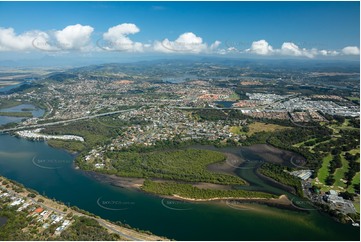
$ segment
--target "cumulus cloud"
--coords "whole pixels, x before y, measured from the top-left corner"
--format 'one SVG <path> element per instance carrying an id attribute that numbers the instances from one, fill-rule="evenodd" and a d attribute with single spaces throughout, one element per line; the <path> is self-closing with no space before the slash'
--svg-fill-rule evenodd
<path id="1" fill-rule="evenodd" d="M 284 42 L 280 49 L 275 49 L 265 40 L 260 40 L 258 41 L 254 41 L 249 49 L 244 50 L 243 53 L 249 53 L 259 55 L 280 55 L 294 57 L 304 57 L 313 58 L 317 56 L 336 56 L 340 54 L 340 52 L 333 50 L 319 50 L 315 48 L 308 49 L 304 48 L 300 48 L 299 46 L 292 42 Z M 346 49 L 345 47 L 346 51 L 342 51 L 345 55 L 345 52 L 349 54 L 353 53 L 354 54 L 359 53 L 358 47 L 353 47 Z"/>
<path id="2" fill-rule="evenodd" d="M 360 53 L 360 51 L 358 47 L 354 46 L 348 46 L 342 49 L 342 53 L 345 55 L 359 55 Z"/>
<path id="3" fill-rule="evenodd" d="M 40 41 L 45 42 L 49 39 L 49 35 L 47 33 L 40 31 L 31 31 L 27 32 L 17 35 L 14 30 L 13 28 L 1 28 L 0 26 L 0 51 L 25 51 L 34 49 L 34 47 L 33 42 L 36 40 Z"/>
<path id="4" fill-rule="evenodd" d="M 93 27 L 89 26 L 84 26 L 80 24 L 75 24 L 77 25 L 70 25 L 59 31 L 56 31 L 54 35 L 60 47 L 65 50 L 79 49 L 83 49 L 87 47 L 90 42 L 91 38 L 91 35 L 94 30 Z"/>
<path id="5" fill-rule="evenodd" d="M 298 56 L 302 56 L 302 52 L 297 45 L 291 42 L 284 42 L 282 45 L 281 50 L 281 54 L 285 55 Z"/>
<path id="6" fill-rule="evenodd" d="M 284 42 L 282 45 L 280 50 L 279 50 L 282 55 L 293 56 L 302 56 L 310 58 L 314 58 L 315 56 L 319 54 L 317 49 L 315 48 L 310 49 L 310 50 L 303 48 L 301 48 L 297 45 L 291 42 Z"/>
<path id="7" fill-rule="evenodd" d="M 325 56 L 336 56 L 340 54 L 338 51 L 332 50 L 320 50 L 319 53 L 320 55 Z"/>
<path id="8" fill-rule="evenodd" d="M 139 33 L 140 29 L 134 23 L 125 23 L 111 27 L 103 34 L 101 39 L 96 42 L 99 48 L 94 48 L 94 43 L 91 39 L 94 27 L 78 24 L 70 25 L 61 30 L 49 31 L 32 30 L 18 34 L 13 28 L 6 28 L 0 27 L 0 51 L 25 51 L 38 50 L 49 51 L 80 50 L 86 52 L 98 51 L 102 49 L 106 50 L 136 52 L 145 52 L 178 53 L 186 53 L 195 54 L 202 53 L 226 55 L 227 54 L 245 54 L 245 53 L 264 56 L 279 56 L 302 57 L 313 58 L 318 56 L 322 57 L 343 56 L 354 56 L 360 55 L 360 49 L 356 46 L 347 46 L 342 49 L 336 50 L 319 50 L 315 48 L 306 49 L 299 46 L 292 42 L 284 42 L 279 48 L 275 48 L 264 39 L 253 41 L 251 45 L 248 49 L 238 48 L 234 46 L 228 46 L 226 42 L 222 48 L 222 43 L 218 40 L 213 43 L 208 44 L 199 36 L 191 32 L 187 32 L 180 35 L 174 40 L 165 39 L 161 41 L 154 41 L 146 43 L 136 42 L 132 40 L 129 36 Z"/>
<path id="9" fill-rule="evenodd" d="M 208 45 L 207 43 L 204 43 L 202 38 L 198 36 L 191 32 L 187 32 L 182 34 L 174 41 L 171 41 L 167 38 L 162 41 L 155 41 L 153 49 L 156 51 L 167 53 L 172 53 L 176 52 L 185 53 L 196 53 L 207 52 L 209 53 L 214 51 L 218 48 L 221 43 L 220 41 L 216 41 L 209 46 Z"/>
<path id="10" fill-rule="evenodd" d="M 144 45 L 141 43 L 132 41 L 128 36 L 128 35 L 133 34 L 140 32 L 140 30 L 135 24 L 129 23 L 124 23 L 119 25 L 109 28 L 107 32 L 103 34 L 103 38 L 105 41 L 104 46 L 98 46 L 100 47 L 107 50 L 128 51 L 140 52 L 143 51 Z"/>
<path id="11" fill-rule="evenodd" d="M 268 44 L 269 43 L 265 40 L 258 40 L 260 41 L 256 41 L 252 42 L 252 44 L 250 48 L 245 51 L 251 53 L 252 53 L 260 55 L 269 55 L 273 53 L 274 51 L 272 46 Z"/>

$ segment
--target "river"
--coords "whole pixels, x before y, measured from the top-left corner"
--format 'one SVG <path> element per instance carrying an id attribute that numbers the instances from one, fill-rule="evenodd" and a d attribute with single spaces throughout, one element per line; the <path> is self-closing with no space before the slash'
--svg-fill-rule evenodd
<path id="1" fill-rule="evenodd" d="M 121 188 L 97 181 L 81 170 L 74 169 L 73 162 L 73 156 L 67 152 L 50 147 L 44 142 L 34 142 L 4 134 L 0 138 L 0 175 L 17 181 L 49 197 L 63 202 L 71 206 L 75 205 L 102 217 L 114 221 L 120 221 L 135 227 L 177 240 L 358 240 L 360 229 L 352 226 L 338 223 L 328 216 L 317 210 L 300 211 L 294 211 L 269 207 L 265 205 L 250 204 L 245 210 L 219 202 L 199 203 L 188 203 L 164 199 L 138 191 Z M 260 190 L 269 190 L 277 194 L 284 191 L 280 188 L 275 188 L 259 179 L 252 171 L 252 161 L 266 156 L 267 150 L 257 155 L 252 148 L 239 148 L 223 151 L 238 153 L 249 160 L 248 167 L 239 171 L 240 175 L 245 175 L 252 185 Z M 273 159 L 283 159 L 281 154 L 278 158 L 273 154 Z"/>

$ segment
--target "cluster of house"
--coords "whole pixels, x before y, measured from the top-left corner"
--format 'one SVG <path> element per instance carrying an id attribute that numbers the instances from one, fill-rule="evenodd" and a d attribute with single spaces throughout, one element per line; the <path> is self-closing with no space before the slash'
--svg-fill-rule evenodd
<path id="1" fill-rule="evenodd" d="M 3 204 L 7 204 L 11 207 L 17 207 L 16 211 L 19 212 L 23 211 L 28 213 L 27 217 L 28 216 L 32 217 L 33 221 L 40 222 L 43 229 L 47 229 L 51 225 L 56 224 L 58 225 L 55 231 L 54 235 L 60 235 L 61 232 L 67 228 L 68 228 L 71 223 L 71 218 L 65 219 L 64 215 L 57 212 L 53 210 L 43 208 L 40 204 L 28 198 L 21 197 L 17 194 L 12 194 L 5 190 L 0 190 L 0 202 Z"/>

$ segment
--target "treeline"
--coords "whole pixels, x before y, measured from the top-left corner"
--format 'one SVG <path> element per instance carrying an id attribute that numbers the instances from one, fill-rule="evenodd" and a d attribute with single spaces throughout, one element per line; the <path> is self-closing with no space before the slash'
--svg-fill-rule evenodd
<path id="1" fill-rule="evenodd" d="M 194 199 L 200 199 L 223 198 L 231 198 L 229 197 L 236 198 L 275 198 L 278 196 L 262 192 L 251 191 L 241 190 L 224 190 L 206 189 L 202 189 L 195 187 L 190 184 L 179 183 L 173 182 L 155 182 L 150 180 L 146 180 L 142 186 L 142 190 L 151 193 L 162 195 L 170 196 L 174 195 L 178 195 L 182 197 Z"/>
<path id="2" fill-rule="evenodd" d="M 209 109 L 199 109 L 197 110 L 192 110 L 192 116 L 193 116 L 199 119 L 199 121 L 209 121 L 228 120 L 233 120 L 246 119 L 250 117 L 245 116 L 241 111 L 237 110 L 229 110 Z"/>
<path id="3" fill-rule="evenodd" d="M 145 153 L 129 152 L 111 152 L 109 151 L 104 154 L 106 159 L 109 161 L 113 169 L 109 170 L 105 169 L 96 171 L 98 171 L 109 174 L 114 174 L 121 177 L 159 178 L 174 180 L 178 180 L 190 182 L 208 182 L 218 184 L 244 184 L 243 180 L 236 176 L 212 172 L 207 170 L 206 167 L 210 164 L 224 161 L 226 157 L 223 153 L 207 150 L 202 150 L 188 149 L 186 150 L 181 150 Z M 91 167 L 84 167 L 90 169 L 94 169 Z"/>
<path id="4" fill-rule="evenodd" d="M 301 184 L 300 179 L 284 171 L 287 167 L 280 165 L 268 162 L 269 163 L 263 163 L 257 170 L 258 172 L 267 177 L 271 178 L 276 181 L 280 183 L 291 187 L 295 189 L 296 195 L 303 197 L 303 192 Z"/>

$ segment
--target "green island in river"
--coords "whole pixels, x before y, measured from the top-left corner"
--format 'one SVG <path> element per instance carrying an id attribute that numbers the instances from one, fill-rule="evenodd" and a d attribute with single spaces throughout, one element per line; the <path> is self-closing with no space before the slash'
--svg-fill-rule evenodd
<path id="1" fill-rule="evenodd" d="M 33 117 L 32 113 L 28 111 L 23 111 L 25 112 L 0 112 L 0 116 L 16 117 L 24 117 L 29 118 Z"/>

